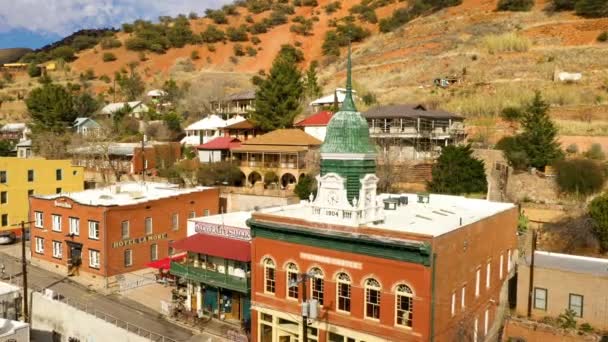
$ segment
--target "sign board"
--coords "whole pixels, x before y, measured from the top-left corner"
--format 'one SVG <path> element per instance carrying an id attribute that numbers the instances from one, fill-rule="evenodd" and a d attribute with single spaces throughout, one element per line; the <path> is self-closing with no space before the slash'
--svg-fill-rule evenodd
<path id="1" fill-rule="evenodd" d="M 251 241 L 251 236 L 250 229 L 227 226 L 223 225 L 204 222 L 195 222 L 195 232 L 204 234 L 220 236 L 228 238 L 247 241 Z"/>
<path id="2" fill-rule="evenodd" d="M 149 242 L 154 241 L 165 239 L 167 238 L 168 234 L 166 233 L 160 233 L 162 234 L 150 235 L 133 239 L 128 239 L 120 241 L 115 242 L 111 243 L 113 248 L 122 247 Z"/>
<path id="3" fill-rule="evenodd" d="M 356 269 L 362 269 L 362 263 L 358 262 L 341 259 L 335 258 L 319 255 L 301 252 L 300 253 L 300 258 L 304 260 L 316 261 L 316 262 L 344 267 Z"/>
<path id="4" fill-rule="evenodd" d="M 61 200 L 55 200 L 54 203 L 55 206 L 58 207 L 66 208 L 70 209 L 72 208 L 72 204 L 68 202 Z"/>

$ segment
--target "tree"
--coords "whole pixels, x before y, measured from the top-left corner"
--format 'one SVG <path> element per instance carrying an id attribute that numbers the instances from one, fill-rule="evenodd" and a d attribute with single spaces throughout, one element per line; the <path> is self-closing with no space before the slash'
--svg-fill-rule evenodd
<path id="1" fill-rule="evenodd" d="M 450 145 L 443 148 L 441 154 L 432 170 L 432 181 L 429 182 L 427 188 L 431 191 L 436 193 L 453 194 L 486 193 L 487 189 L 487 183 L 484 166 L 484 162 L 472 156 L 472 150 L 471 145 L 461 146 Z"/>
<path id="2" fill-rule="evenodd" d="M 557 140 L 557 135 L 558 131 L 548 114 L 549 105 L 543 101 L 540 92 L 537 91 L 532 101 L 526 106 L 522 117 L 521 124 L 523 131 L 519 136 L 523 149 L 526 153 L 529 161 L 529 165 L 542 170 L 547 165 L 563 157 L 563 153 Z"/>
<path id="3" fill-rule="evenodd" d="M 500 0 L 497 6 L 497 10 L 502 11 L 530 11 L 534 4 L 534 0 Z"/>
<path id="4" fill-rule="evenodd" d="M 255 110 L 251 115 L 251 119 L 261 128 L 268 131 L 280 128 L 285 128 L 292 127 L 295 116 L 300 113 L 301 109 L 300 101 L 302 98 L 304 88 L 301 80 L 302 76 L 293 57 L 288 54 L 279 54 L 273 62 L 269 75 L 261 81 L 256 91 L 255 106 Z"/>
<path id="5" fill-rule="evenodd" d="M 294 193 L 302 200 L 308 200 L 311 193 L 316 197 L 316 192 L 317 188 L 316 181 L 313 177 L 305 174 L 299 180 L 294 189 Z"/>
<path id="6" fill-rule="evenodd" d="M 180 115 L 174 112 L 169 112 L 171 113 L 167 113 L 164 117 L 163 120 L 169 129 L 174 132 L 177 133 L 181 132 L 181 123 L 182 119 Z"/>
<path id="7" fill-rule="evenodd" d="M 572 159 L 559 161 L 555 164 L 557 173 L 556 181 L 561 191 L 572 194 L 587 195 L 597 192 L 601 190 L 606 180 L 606 170 L 604 166 L 595 161 L 588 159 Z"/>
<path id="8" fill-rule="evenodd" d="M 93 115 L 100 107 L 100 103 L 88 92 L 83 92 L 73 98 L 73 107 L 78 117 L 89 117 Z"/>
<path id="9" fill-rule="evenodd" d="M 582 16 L 591 18 L 608 17 L 608 3 L 604 0 L 578 0 L 575 7 L 577 14 Z"/>
<path id="10" fill-rule="evenodd" d="M 27 107 L 34 124 L 34 128 L 53 131 L 54 132 L 63 132 L 65 128 L 72 124 L 78 115 L 74 107 L 73 97 L 64 86 L 50 83 L 35 89 L 31 92 L 26 100 Z"/>
<path id="11" fill-rule="evenodd" d="M 27 71 L 29 76 L 33 78 L 35 77 L 39 77 L 41 74 L 41 68 L 38 67 L 36 63 L 30 63 L 29 62 Z"/>
<path id="12" fill-rule="evenodd" d="M 321 89 L 318 84 L 316 68 L 317 68 L 318 64 L 316 61 L 312 61 L 309 66 L 305 74 L 304 85 L 304 94 L 307 99 L 315 99 L 321 95 Z"/>
<path id="13" fill-rule="evenodd" d="M 604 193 L 603 195 L 597 197 L 590 203 L 588 211 L 593 221 L 594 226 L 592 230 L 595 235 L 599 241 L 602 253 L 608 252 L 608 193 Z"/>
<path id="14" fill-rule="evenodd" d="M 137 65 L 136 63 L 129 63 L 130 72 L 126 75 L 122 75 L 117 72 L 115 78 L 120 88 L 120 92 L 126 101 L 134 101 L 144 92 L 145 88 L 144 84 L 142 79 L 135 69 Z"/>
<path id="15" fill-rule="evenodd" d="M 0 156 L 2 157 L 11 156 L 13 150 L 15 146 L 14 142 L 10 140 L 1 140 L 0 143 Z"/>

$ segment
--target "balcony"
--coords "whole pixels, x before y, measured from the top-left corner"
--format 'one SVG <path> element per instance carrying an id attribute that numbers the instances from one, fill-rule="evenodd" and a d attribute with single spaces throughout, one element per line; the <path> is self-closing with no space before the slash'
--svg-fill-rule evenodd
<path id="1" fill-rule="evenodd" d="M 243 278 L 195 267 L 191 264 L 184 264 L 175 262 L 171 262 L 170 273 L 193 281 L 211 285 L 244 293 L 249 293 L 251 288 L 250 279 L 249 277 Z"/>

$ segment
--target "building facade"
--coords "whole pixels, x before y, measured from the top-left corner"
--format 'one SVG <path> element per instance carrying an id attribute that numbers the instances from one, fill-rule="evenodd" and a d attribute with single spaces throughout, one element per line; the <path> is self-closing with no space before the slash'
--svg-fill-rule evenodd
<path id="1" fill-rule="evenodd" d="M 186 251 L 189 255 L 181 262 L 171 262 L 170 274 L 183 278 L 187 282 L 186 297 L 184 305 L 187 310 L 200 316 L 204 313 L 223 320 L 241 323 L 250 321 L 250 298 L 251 284 L 250 277 L 251 243 L 250 230 L 245 221 L 251 217 L 251 212 L 236 212 L 227 214 L 193 218 L 188 221 L 188 228 L 189 238 L 174 242 L 173 247 L 179 251 Z"/>
<path id="2" fill-rule="evenodd" d="M 31 233 L 31 243 L 32 259 L 40 264 L 70 275 L 79 275 L 108 281 L 112 277 L 146 268 L 149 262 L 167 257 L 171 254 L 170 242 L 186 237 L 186 222 L 188 218 L 207 213 L 214 214 L 218 212 L 219 200 L 219 189 L 202 187 L 190 188 L 178 188 L 169 184 L 132 182 L 119 184 L 106 188 L 87 190 L 81 192 L 42 196 L 34 196 L 30 198 L 30 217 L 33 222 Z"/>
<path id="3" fill-rule="evenodd" d="M 447 195 L 377 194 L 378 179 L 375 175 L 375 151 L 369 137 L 369 129 L 365 120 L 356 110 L 352 97 L 350 56 L 349 52 L 346 94 L 341 110 L 332 116 L 321 151 L 321 175 L 317 177 L 318 193 L 310 196 L 309 201 L 264 212 L 254 212 L 248 222 L 252 233 L 252 336 L 254 341 L 269 342 L 318 341 L 323 342 L 439 341 L 494 341 L 501 323 L 500 310 L 506 303 L 506 283 L 512 272 L 512 260 L 517 244 L 516 229 L 518 212 L 514 205 Z"/>
<path id="4" fill-rule="evenodd" d="M 530 318 L 538 320 L 548 316 L 556 318 L 568 309 L 573 311 L 578 324 L 587 323 L 597 330 L 608 331 L 608 275 L 608 260 L 606 259 L 556 253 L 541 251 L 536 251 L 532 286 L 530 286 L 530 266 L 531 260 L 529 256 L 520 260 L 518 267 L 518 290 L 516 311 L 518 315 L 527 316 L 530 306 Z M 527 295 L 531 289 L 531 296 Z"/>
<path id="5" fill-rule="evenodd" d="M 67 192 L 83 191 L 84 185 L 84 168 L 72 165 L 71 160 L 48 160 L 41 158 L 29 158 L 1 157 L 0 162 L 0 230 L 18 229 L 14 225 L 22 221 L 27 222 L 29 214 L 28 197 L 32 195 L 46 195 Z"/>

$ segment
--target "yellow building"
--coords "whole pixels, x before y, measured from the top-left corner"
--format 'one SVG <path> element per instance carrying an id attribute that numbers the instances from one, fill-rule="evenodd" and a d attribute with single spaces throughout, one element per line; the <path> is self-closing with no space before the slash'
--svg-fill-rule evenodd
<path id="1" fill-rule="evenodd" d="M 75 192 L 84 190 L 84 167 L 72 166 L 71 160 L 48 160 L 41 158 L 30 158 L 0 157 L 0 230 L 15 229 L 12 225 L 28 220 L 29 204 L 29 195 L 34 194 L 44 195 L 65 192 Z"/>

